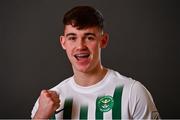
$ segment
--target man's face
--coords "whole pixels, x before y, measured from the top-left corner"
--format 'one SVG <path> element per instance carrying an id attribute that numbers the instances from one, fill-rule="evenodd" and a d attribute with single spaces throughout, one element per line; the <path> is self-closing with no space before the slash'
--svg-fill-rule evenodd
<path id="1" fill-rule="evenodd" d="M 102 48 L 106 46 L 108 38 L 107 34 L 103 34 L 101 30 L 100 30 L 96 27 L 92 27 L 84 29 L 81 29 L 79 30 L 71 25 L 66 25 L 64 31 L 64 35 L 60 37 L 60 41 L 63 48 L 64 50 L 65 48 L 68 57 L 72 65 L 73 69 L 73 70 L 81 72 L 94 72 L 92 71 L 98 69 L 98 67 L 101 67 L 100 55 L 101 49 Z"/>

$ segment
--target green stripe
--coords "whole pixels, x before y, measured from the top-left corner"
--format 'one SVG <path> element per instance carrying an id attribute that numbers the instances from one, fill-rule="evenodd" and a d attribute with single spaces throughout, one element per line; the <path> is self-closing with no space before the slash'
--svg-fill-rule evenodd
<path id="1" fill-rule="evenodd" d="M 71 98 L 69 98 L 65 100 L 64 106 L 63 119 L 71 119 L 72 109 L 73 99 Z"/>
<path id="2" fill-rule="evenodd" d="M 101 112 L 98 106 L 98 102 L 101 97 L 101 96 L 97 98 L 96 101 L 96 120 L 102 120 L 103 118 L 103 112 Z"/>
<path id="3" fill-rule="evenodd" d="M 113 97 L 114 101 L 114 105 L 112 111 L 112 119 L 119 119 L 120 120 L 121 118 L 121 100 L 122 96 L 123 86 L 119 86 L 117 87 L 116 87 Z"/>
<path id="4" fill-rule="evenodd" d="M 88 106 L 81 106 L 80 111 L 80 119 L 83 120 L 81 119 L 86 120 L 87 119 L 88 111 Z"/>
<path id="5" fill-rule="evenodd" d="M 55 120 L 56 118 L 55 117 L 55 113 L 51 116 L 50 120 Z"/>

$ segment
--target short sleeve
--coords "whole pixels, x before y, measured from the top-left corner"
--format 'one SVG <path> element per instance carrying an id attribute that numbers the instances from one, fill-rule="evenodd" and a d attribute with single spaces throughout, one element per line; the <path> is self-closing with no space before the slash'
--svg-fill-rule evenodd
<path id="1" fill-rule="evenodd" d="M 31 117 L 32 119 L 37 111 L 39 104 L 38 105 L 38 101 L 37 99 L 36 103 L 35 103 L 33 108 L 31 112 Z"/>
<path id="2" fill-rule="evenodd" d="M 140 82 L 136 81 L 132 86 L 130 94 L 129 101 L 130 102 L 129 105 L 130 113 L 133 119 L 159 119 L 160 117 L 155 105 L 152 97 L 150 93 Z"/>

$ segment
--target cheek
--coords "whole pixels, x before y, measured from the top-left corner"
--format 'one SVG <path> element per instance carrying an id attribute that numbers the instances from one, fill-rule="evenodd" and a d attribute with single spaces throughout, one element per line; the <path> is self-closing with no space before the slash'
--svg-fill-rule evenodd
<path id="1" fill-rule="evenodd" d="M 89 44 L 91 45 L 89 46 L 92 52 L 97 54 L 97 53 L 99 49 L 99 44 L 97 43 L 91 43 L 93 44 Z"/>
<path id="2" fill-rule="evenodd" d="M 69 57 L 72 53 L 72 46 L 70 45 L 66 45 L 66 52 Z"/>
<path id="3" fill-rule="evenodd" d="M 72 63 L 73 59 L 72 51 L 68 49 L 66 49 L 66 54 L 68 58 Z"/>

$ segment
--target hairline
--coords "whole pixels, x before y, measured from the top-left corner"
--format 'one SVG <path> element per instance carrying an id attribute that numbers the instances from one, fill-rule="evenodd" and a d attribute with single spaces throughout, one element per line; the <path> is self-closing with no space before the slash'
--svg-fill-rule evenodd
<path id="1" fill-rule="evenodd" d="M 84 30 L 91 28 L 95 28 L 93 27 L 97 28 L 101 35 L 105 34 L 104 33 L 104 29 L 98 26 L 89 26 L 79 29 L 78 28 L 78 26 L 75 26 L 75 27 L 70 24 L 66 24 L 68 25 L 64 25 L 63 31 L 63 35 L 64 35 L 66 27 L 66 26 L 70 25 L 78 30 Z"/>

